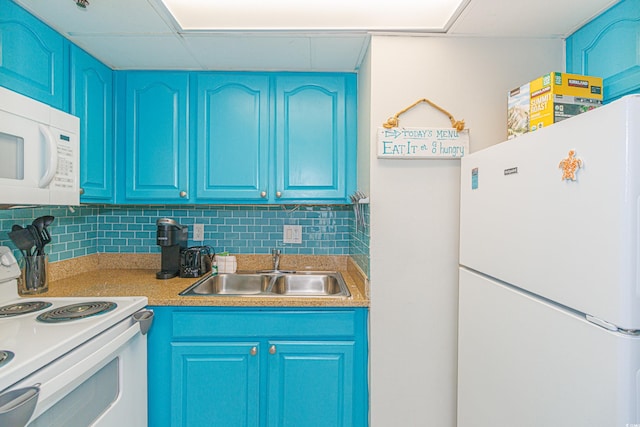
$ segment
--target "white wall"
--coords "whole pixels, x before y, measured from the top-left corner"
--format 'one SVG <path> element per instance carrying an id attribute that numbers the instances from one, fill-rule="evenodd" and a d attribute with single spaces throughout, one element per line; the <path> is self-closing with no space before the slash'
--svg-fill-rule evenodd
<path id="1" fill-rule="evenodd" d="M 371 57 L 369 49 L 366 53 L 360 66 L 358 76 L 358 130 L 357 171 L 357 188 L 367 194 L 370 192 L 370 154 L 371 122 L 370 115 L 371 111 L 370 107 L 371 103 Z"/>
<path id="2" fill-rule="evenodd" d="M 472 151 L 500 142 L 506 138 L 506 95 L 509 89 L 546 72 L 563 69 L 562 40 L 389 36 L 373 36 L 370 48 L 360 71 L 361 89 L 369 87 L 371 92 L 359 94 L 359 121 L 369 121 L 369 129 L 358 136 L 361 147 L 369 147 L 369 177 L 359 176 L 371 186 L 370 255 L 371 300 L 370 323 L 370 414 L 372 427 L 402 426 L 453 427 L 456 423 L 457 291 L 459 183 L 459 160 L 404 160 L 376 158 L 376 130 L 386 119 L 420 98 L 427 98 L 451 112 L 456 119 L 464 119 L 470 131 Z M 448 127 L 450 123 L 446 116 L 424 103 L 400 117 L 400 126 Z"/>

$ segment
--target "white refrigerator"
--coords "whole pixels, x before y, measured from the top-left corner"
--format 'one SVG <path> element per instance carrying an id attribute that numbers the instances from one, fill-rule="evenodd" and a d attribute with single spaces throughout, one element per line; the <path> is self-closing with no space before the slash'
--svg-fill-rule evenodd
<path id="1" fill-rule="evenodd" d="M 640 427 L 640 95 L 630 95 L 594 110 L 464 157 L 461 164 L 461 183 L 458 396 L 458 427 Z"/>

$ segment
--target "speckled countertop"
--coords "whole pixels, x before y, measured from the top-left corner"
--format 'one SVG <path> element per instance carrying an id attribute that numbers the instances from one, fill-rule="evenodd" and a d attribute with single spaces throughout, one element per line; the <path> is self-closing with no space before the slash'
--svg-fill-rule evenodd
<path id="1" fill-rule="evenodd" d="M 367 279 L 361 270 L 348 256 L 324 256 L 282 255 L 281 260 L 281 269 L 302 270 L 340 271 L 351 293 L 351 297 L 346 298 L 334 297 L 265 297 L 245 296 L 241 297 L 227 296 L 180 296 L 179 293 L 197 281 L 197 278 L 175 278 L 163 280 L 156 279 L 155 273 L 159 270 L 159 254 L 96 254 L 65 261 L 53 263 L 49 266 L 49 290 L 38 296 L 59 297 L 80 296 L 84 297 L 125 296 L 147 296 L 149 305 L 199 306 L 271 306 L 324 307 L 358 307 L 369 306 Z M 237 255 L 238 263 L 238 270 L 257 270 L 270 268 L 271 257 L 267 255 Z"/>

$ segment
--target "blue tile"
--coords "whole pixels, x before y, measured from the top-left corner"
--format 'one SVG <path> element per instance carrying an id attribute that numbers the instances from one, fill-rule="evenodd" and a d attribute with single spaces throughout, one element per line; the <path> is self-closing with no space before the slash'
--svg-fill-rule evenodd
<path id="1" fill-rule="evenodd" d="M 52 259 L 64 259 L 89 253 L 112 252 L 160 253 L 156 243 L 156 220 L 161 217 L 171 217 L 185 224 L 205 223 L 205 243 L 217 247 L 218 251 L 230 249 L 237 253 L 267 254 L 272 247 L 286 248 L 290 253 L 311 254 L 351 254 L 364 271 L 368 271 L 369 219 L 368 206 L 364 206 L 366 226 L 356 229 L 351 206 L 301 206 L 295 211 L 288 206 L 286 210 L 278 206 L 203 206 L 197 205 L 176 207 L 168 206 L 149 207 L 143 206 L 127 206 L 95 205 L 78 207 L 74 214 L 64 207 L 18 209 L 10 211 L 0 211 L 0 245 L 12 245 L 5 233 L 13 223 L 30 223 L 34 217 L 50 213 L 56 217 L 55 225 L 50 227 L 55 243 L 48 246 Z M 282 245 L 283 224 L 303 225 L 303 243 L 299 245 Z M 69 249 L 68 244 L 77 249 Z"/>

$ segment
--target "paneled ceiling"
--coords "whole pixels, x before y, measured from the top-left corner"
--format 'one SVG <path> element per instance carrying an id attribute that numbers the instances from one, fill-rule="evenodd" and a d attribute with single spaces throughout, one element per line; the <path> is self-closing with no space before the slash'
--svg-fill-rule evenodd
<path id="1" fill-rule="evenodd" d="M 312 8 L 284 15 L 279 8 L 259 10 L 247 9 L 245 19 L 237 12 L 222 21 L 211 19 L 213 29 L 183 30 L 161 0 L 90 0 L 86 8 L 77 7 L 74 0 L 15 0 L 20 4 L 78 45 L 114 69 L 266 70 L 313 71 L 356 71 L 367 48 L 371 33 L 395 33 L 419 36 L 528 37 L 563 38 L 615 3 L 615 0 L 482 0 L 464 0 L 455 8 L 453 17 L 441 26 L 429 24 L 423 28 L 416 28 L 415 20 L 403 19 L 402 15 L 394 16 L 383 27 L 356 21 L 357 12 L 347 16 L 340 15 L 344 8 L 335 8 L 330 14 L 320 14 Z M 362 4 L 361 8 L 394 8 L 394 3 L 371 0 Z M 411 1 L 416 2 L 415 13 L 425 13 L 418 6 L 419 0 L 408 0 L 408 6 L 400 10 L 406 15 L 412 12 Z M 420 5 L 431 2 L 436 6 L 441 0 L 421 0 Z M 277 24 L 260 26 L 260 20 Z M 207 24 L 207 18 L 198 22 Z M 203 10 L 203 16 L 210 12 Z"/>

